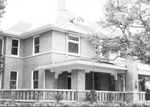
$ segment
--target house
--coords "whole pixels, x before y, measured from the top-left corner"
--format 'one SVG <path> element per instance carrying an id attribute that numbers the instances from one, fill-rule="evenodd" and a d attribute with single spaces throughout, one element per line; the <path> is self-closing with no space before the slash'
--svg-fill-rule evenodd
<path id="1" fill-rule="evenodd" d="M 84 25 L 84 19 L 81 17 L 73 15 L 70 11 L 66 10 L 64 4 L 65 4 L 64 0 L 59 0 L 59 6 L 60 10 L 45 24 L 38 26 L 23 21 L 17 24 L 8 30 L 3 32 L 1 35 L 0 44 L 0 52 L 4 54 L 5 58 L 4 71 L 0 78 L 0 83 L 1 89 L 58 89 L 81 90 L 89 90 L 94 89 L 100 91 L 112 91 L 123 92 L 130 91 L 132 94 L 127 95 L 129 100 L 139 100 L 138 91 L 144 91 L 143 80 L 146 78 L 150 78 L 149 66 L 145 65 L 139 65 L 137 68 L 136 65 L 132 64 L 129 69 L 124 66 L 120 65 L 120 62 L 113 64 L 99 63 L 93 60 L 91 60 L 95 55 L 94 47 L 90 41 L 86 39 L 87 32 Z"/>

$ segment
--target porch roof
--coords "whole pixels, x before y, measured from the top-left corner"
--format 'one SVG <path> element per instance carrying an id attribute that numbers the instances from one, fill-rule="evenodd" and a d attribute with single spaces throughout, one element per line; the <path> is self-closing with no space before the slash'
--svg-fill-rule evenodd
<path id="1" fill-rule="evenodd" d="M 111 74 L 118 73 L 125 73 L 125 70 L 127 70 L 126 67 L 119 66 L 110 64 L 101 63 L 89 61 L 81 60 L 73 60 L 75 61 L 70 61 L 59 63 L 58 63 L 47 65 L 37 67 L 36 70 L 40 70 L 49 69 L 53 72 L 66 71 L 70 72 L 71 70 L 72 69 L 83 69 L 87 72 L 91 71 L 98 72 L 113 73 Z M 69 69 L 70 71 L 68 71 Z"/>

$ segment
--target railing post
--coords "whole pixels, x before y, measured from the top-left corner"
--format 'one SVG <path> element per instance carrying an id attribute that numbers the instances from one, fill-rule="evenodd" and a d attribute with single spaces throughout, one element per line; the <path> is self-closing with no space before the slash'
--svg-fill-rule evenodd
<path id="1" fill-rule="evenodd" d="M 15 103 L 15 99 L 16 93 L 13 89 L 11 92 L 11 104 L 14 105 Z"/>

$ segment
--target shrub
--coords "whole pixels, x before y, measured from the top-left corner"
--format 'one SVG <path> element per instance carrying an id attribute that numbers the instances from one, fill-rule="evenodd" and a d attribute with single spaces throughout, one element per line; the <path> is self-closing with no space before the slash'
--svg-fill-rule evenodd
<path id="1" fill-rule="evenodd" d="M 55 98 L 58 104 L 63 98 L 63 95 L 61 93 L 57 93 L 55 96 Z"/>
<path id="2" fill-rule="evenodd" d="M 86 101 L 88 101 L 92 104 L 94 103 L 92 102 L 97 102 L 97 95 L 95 90 L 91 90 L 89 94 L 88 92 L 86 96 Z"/>

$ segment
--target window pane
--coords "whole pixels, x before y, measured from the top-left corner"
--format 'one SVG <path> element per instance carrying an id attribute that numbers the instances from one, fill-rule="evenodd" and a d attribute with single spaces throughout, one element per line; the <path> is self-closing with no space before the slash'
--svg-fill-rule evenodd
<path id="1" fill-rule="evenodd" d="M 38 81 L 34 81 L 34 85 L 33 88 L 36 89 L 38 88 Z"/>
<path id="2" fill-rule="evenodd" d="M 78 44 L 77 43 L 73 43 L 69 42 L 68 44 L 68 48 L 69 50 L 67 51 L 74 53 L 78 53 Z"/>
<path id="3" fill-rule="evenodd" d="M 11 54 L 14 55 L 18 55 L 18 48 L 16 48 L 12 47 Z"/>
<path id="4" fill-rule="evenodd" d="M 38 78 L 38 71 L 34 71 L 33 74 L 33 80 L 37 80 Z"/>
<path id="5" fill-rule="evenodd" d="M 12 40 L 12 46 L 17 47 L 18 47 L 18 40 Z"/>
<path id="6" fill-rule="evenodd" d="M 10 89 L 16 89 L 16 81 L 10 81 Z"/>
<path id="7" fill-rule="evenodd" d="M 37 38 L 34 38 L 34 45 L 40 44 L 39 43 L 39 37 L 35 37 Z"/>
<path id="8" fill-rule="evenodd" d="M 17 80 L 17 72 L 11 72 L 11 75 L 10 80 Z"/>
<path id="9" fill-rule="evenodd" d="M 39 45 L 38 45 L 36 46 L 35 47 L 35 53 L 39 53 Z"/>
<path id="10" fill-rule="evenodd" d="M 78 41 L 79 41 L 79 38 L 77 37 L 69 36 L 69 40 Z"/>

